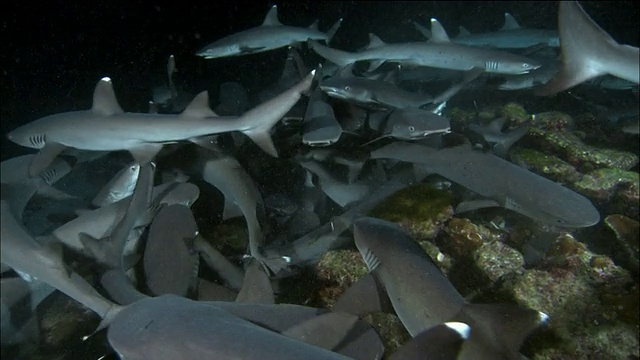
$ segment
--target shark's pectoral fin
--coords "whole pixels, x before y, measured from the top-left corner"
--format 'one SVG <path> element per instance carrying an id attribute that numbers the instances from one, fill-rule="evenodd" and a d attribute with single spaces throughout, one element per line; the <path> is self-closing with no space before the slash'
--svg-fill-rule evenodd
<path id="1" fill-rule="evenodd" d="M 467 324 L 459 322 L 450 322 L 434 326 L 422 332 L 401 347 L 388 358 L 391 360 L 407 360 L 432 359 L 457 359 L 460 351 L 465 340 L 469 338 L 471 329 Z"/>
<path id="2" fill-rule="evenodd" d="M 154 143 L 147 143 L 138 146 L 134 148 L 130 148 L 129 151 L 136 162 L 141 165 L 147 164 L 153 160 L 157 154 L 162 148 L 164 144 Z"/>
<path id="3" fill-rule="evenodd" d="M 393 313 L 393 308 L 388 296 L 374 275 L 368 273 L 349 287 L 337 300 L 332 310 L 334 311 L 345 312 L 360 316 L 375 312 Z"/>
<path id="4" fill-rule="evenodd" d="M 50 185 L 43 185 L 45 186 L 40 187 L 37 192 L 40 195 L 45 196 L 55 200 L 63 200 L 78 199 L 78 197 L 66 193 Z"/>
<path id="5" fill-rule="evenodd" d="M 455 210 L 455 213 L 458 214 L 462 213 L 476 210 L 491 207 L 500 207 L 501 204 L 494 200 L 486 199 L 478 200 L 464 201 L 458 204 Z"/>
<path id="6" fill-rule="evenodd" d="M 251 303 L 274 304 L 275 300 L 274 292 L 268 275 L 263 267 L 256 261 L 252 261 L 245 273 L 242 287 L 235 300 L 235 302 L 242 303 Z"/>
<path id="7" fill-rule="evenodd" d="M 48 168 L 56 157 L 64 150 L 67 148 L 66 146 L 58 143 L 49 142 L 34 156 L 30 165 L 29 170 L 29 176 L 34 177 L 38 175 Z"/>
<path id="8" fill-rule="evenodd" d="M 282 332 L 283 335 L 317 346 L 327 349 L 334 349 L 348 336 L 351 329 L 355 326 L 358 321 L 358 317 L 352 314 L 335 312 L 332 312 L 314 317 L 309 320 L 302 322 L 291 327 Z"/>
<path id="9" fill-rule="evenodd" d="M 105 258 L 105 252 L 104 247 L 102 241 L 93 237 L 86 233 L 82 233 L 84 232 L 78 234 L 79 239 L 82 244 L 84 249 L 86 253 L 95 258 L 101 261 L 101 260 Z"/>
<path id="10" fill-rule="evenodd" d="M 375 70 L 381 66 L 385 61 L 386 60 L 374 60 L 370 62 L 368 70 L 370 72 Z"/>

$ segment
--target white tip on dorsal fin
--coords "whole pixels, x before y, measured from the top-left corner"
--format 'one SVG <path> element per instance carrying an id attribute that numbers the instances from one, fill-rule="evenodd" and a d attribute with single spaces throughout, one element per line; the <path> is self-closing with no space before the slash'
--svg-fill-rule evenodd
<path id="1" fill-rule="evenodd" d="M 381 39 L 374 34 L 372 33 L 369 34 L 369 39 L 370 41 L 368 47 L 367 45 L 367 49 L 370 49 L 378 47 L 384 46 L 385 44 Z"/>
<path id="2" fill-rule="evenodd" d="M 97 114 L 105 116 L 124 113 L 117 100 L 113 88 L 111 80 L 109 77 L 103 77 L 98 83 L 94 91 L 93 100 L 92 111 Z"/>
<path id="3" fill-rule="evenodd" d="M 504 24 L 500 31 L 509 30 L 513 30 L 518 29 L 521 27 L 520 26 L 516 20 L 510 13 L 507 12 L 504 14 L 505 20 Z"/>
<path id="4" fill-rule="evenodd" d="M 429 41 L 435 43 L 446 43 L 450 42 L 450 40 L 445 30 L 438 20 L 432 17 L 431 22 L 431 30 L 432 36 Z"/>
<path id="5" fill-rule="evenodd" d="M 274 26 L 283 25 L 279 22 L 278 18 L 277 5 L 273 5 L 267 14 L 263 23 L 262 26 Z"/>
<path id="6" fill-rule="evenodd" d="M 208 91 L 203 91 L 194 98 L 180 115 L 181 116 L 185 116 L 199 118 L 210 117 L 214 117 L 218 115 L 210 109 L 209 104 Z"/>
<path id="7" fill-rule="evenodd" d="M 466 36 L 471 34 L 465 27 L 461 26 L 459 28 L 459 32 L 458 37 L 462 36 Z"/>

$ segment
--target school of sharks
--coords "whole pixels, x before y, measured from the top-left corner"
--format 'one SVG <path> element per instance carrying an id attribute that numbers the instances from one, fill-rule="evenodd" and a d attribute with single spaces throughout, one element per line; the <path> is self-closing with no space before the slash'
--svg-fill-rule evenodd
<path id="1" fill-rule="evenodd" d="M 95 313 L 101 319 L 95 331 L 76 335 L 79 343 L 103 338 L 104 355 L 57 355 L 49 358 L 192 359 L 523 359 L 521 348 L 529 336 L 554 320 L 543 310 L 516 303 L 478 303 L 462 295 L 405 226 L 370 215 L 372 210 L 403 189 L 423 183 L 445 186 L 455 195 L 454 216 L 464 217 L 492 209 L 519 221 L 569 232 L 597 225 L 606 216 L 588 197 L 509 160 L 509 150 L 528 134 L 529 124 L 514 126 L 501 117 L 486 123 L 476 121 L 460 132 L 450 120 L 448 104 L 463 93 L 491 86 L 499 92 L 529 91 L 531 97 L 543 99 L 576 88 L 606 86 L 638 93 L 639 48 L 618 43 L 574 1 L 560 1 L 556 30 L 525 28 L 507 12 L 501 29 L 478 34 L 463 29 L 453 38 L 437 18 L 417 19 L 411 24 L 424 41 L 386 42 L 381 34 L 369 34 L 369 46 L 352 52 L 331 45 L 349 18 L 339 19 L 321 32 L 316 23 L 304 28 L 281 23 L 275 4 L 259 25 L 215 40 L 192 54 L 212 66 L 223 58 L 264 55 L 274 51 L 288 51 L 280 79 L 253 98 L 238 81 L 221 84 L 218 100 L 205 91 L 192 95 L 180 84 L 180 58 L 169 55 L 163 85 L 153 89 L 148 112 L 127 112 L 118 102 L 129 95 L 114 90 L 118 74 L 96 78 L 91 108 L 55 113 L 27 121 L 6 134 L 8 140 L 25 148 L 24 154 L 1 162 L 2 347 L 20 359 L 26 346 L 39 340 L 38 305 L 57 290 Z M 283 301 L 284 281 L 314 267 L 329 250 L 356 249 L 369 272 L 343 292 L 330 309 Z M 365 315 L 377 312 L 395 314 L 411 338 L 391 351 Z M 237 219 L 248 239 L 236 253 L 213 244 L 209 227 Z M 638 133 L 638 112 L 633 123 L 617 130 L 631 136 Z M 33 226 L 35 213 L 45 214 L 46 225 Z M 50 214 L 73 207 L 74 216 Z"/>

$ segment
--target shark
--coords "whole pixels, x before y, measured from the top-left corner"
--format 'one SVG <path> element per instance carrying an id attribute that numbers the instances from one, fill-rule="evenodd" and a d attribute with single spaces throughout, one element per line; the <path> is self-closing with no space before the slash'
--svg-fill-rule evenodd
<path id="1" fill-rule="evenodd" d="M 107 337 L 110 344 L 120 357 L 133 360 L 157 358 L 186 359 L 283 359 L 321 359 L 325 360 L 370 359 L 380 359 L 383 345 L 373 329 L 352 315 L 327 312 L 323 313 L 318 309 L 285 304 L 248 304 L 196 301 L 169 294 L 142 299 L 121 309 L 110 322 Z"/>
<path id="2" fill-rule="evenodd" d="M 464 27 L 459 27 L 459 35 L 452 40 L 456 43 L 472 46 L 488 47 L 508 49 L 518 49 L 529 48 L 538 45 L 543 44 L 547 46 L 556 48 L 560 46 L 559 36 L 557 30 L 527 28 L 523 28 L 511 14 L 507 12 L 503 15 L 505 19 L 503 27 L 497 31 L 482 33 L 471 33 Z M 414 22 L 416 29 L 422 33 L 426 38 L 431 38 L 431 32 L 419 24 Z"/>
<path id="3" fill-rule="evenodd" d="M 125 113 L 119 105 L 114 92 L 111 79 L 107 77 L 101 79 L 96 86 L 93 97 L 93 104 L 91 110 L 65 112 L 46 116 L 19 127 L 8 134 L 10 140 L 20 145 L 40 150 L 30 165 L 29 173 L 32 177 L 38 174 L 62 151 L 68 147 L 84 150 L 99 151 L 109 151 L 128 150 L 136 162 L 142 165 L 150 162 L 165 144 L 188 140 L 196 142 L 206 135 L 237 131 L 244 133 L 270 155 L 277 156 L 277 152 L 270 135 L 270 130 L 298 101 L 310 88 L 315 70 L 306 78 L 283 93 L 237 117 L 219 117 L 210 108 L 208 102 L 208 93 L 204 91 L 197 95 L 180 115 L 165 114 Z"/>
<path id="4" fill-rule="evenodd" d="M 12 190 L 12 184 L 1 184 L 0 211 L 0 228 L 1 232 L 0 241 L 1 250 L 0 255 L 1 262 L 9 266 L 18 272 L 30 278 L 34 278 L 53 287 L 86 306 L 103 318 L 109 317 L 115 305 L 97 292 L 94 288 L 75 272 L 71 272 L 63 261 L 60 252 L 49 246 L 41 246 L 26 230 L 13 215 L 10 202 Z"/>
<path id="5" fill-rule="evenodd" d="M 473 149 L 467 144 L 448 148 L 436 149 L 417 144 L 402 142 L 395 142 L 371 152 L 371 159 L 391 159 L 420 164 L 429 173 L 436 173 L 488 199 L 487 200 L 459 204 L 456 212 L 467 211 L 484 207 L 502 207 L 516 212 L 546 224 L 568 228 L 579 228 L 593 226 L 599 222 L 600 214 L 589 199 L 557 183 L 529 171 L 497 156 Z"/>
<path id="6" fill-rule="evenodd" d="M 374 278 L 378 280 L 386 293 L 397 315 L 412 337 L 416 337 L 433 327 L 449 321 L 454 321 L 469 325 L 471 329 L 471 335 L 462 348 L 459 359 L 521 359 L 519 349 L 526 336 L 537 327 L 547 322 L 549 316 L 538 311 L 513 304 L 469 304 L 438 268 L 433 261 L 416 242 L 397 224 L 371 217 L 361 217 L 354 221 L 353 230 L 355 244 Z"/>
<path id="7" fill-rule="evenodd" d="M 204 47 L 195 53 L 196 55 L 209 59 L 254 54 L 268 51 L 305 42 L 309 39 L 317 40 L 330 41 L 340 26 L 342 19 L 339 19 L 325 34 L 317 30 L 317 23 L 312 24 L 310 28 L 306 28 L 283 25 L 278 19 L 277 5 L 273 5 L 267 14 L 263 22 L 260 26 L 248 29 L 222 38 Z"/>
<path id="8" fill-rule="evenodd" d="M 331 97 L 375 108 L 417 108 L 432 103 L 433 99 L 430 95 L 410 92 L 400 88 L 390 82 L 379 80 L 375 80 L 359 77 L 345 77 L 335 76 L 323 81 L 320 85 L 321 90 Z"/>
<path id="9" fill-rule="evenodd" d="M 140 170 L 140 165 L 136 163 L 132 163 L 125 167 L 114 176 L 97 194 L 92 201 L 92 205 L 99 207 L 105 206 L 123 199 L 131 195 L 135 186 Z"/>
<path id="10" fill-rule="evenodd" d="M 370 43 L 365 50 L 352 53 L 331 48 L 314 41 L 309 42 L 311 48 L 321 56 L 330 61 L 341 66 L 364 60 L 372 61 L 369 71 L 376 70 L 383 62 L 393 62 L 405 65 L 426 66 L 443 69 L 466 71 L 479 68 L 489 73 L 510 74 L 525 74 L 541 66 L 537 61 L 507 52 L 458 44 L 452 42 L 443 27 L 436 19 L 431 18 L 432 34 L 430 41 L 386 44 L 375 35 L 370 34 Z"/>
<path id="11" fill-rule="evenodd" d="M 147 286 L 153 294 L 160 295 L 169 293 L 181 296 L 186 296 L 197 274 L 199 258 L 194 248 L 194 239 L 198 232 L 196 221 L 190 208 L 179 204 L 163 207 L 155 217 L 150 226 L 144 251 L 143 264 Z"/>
<path id="12" fill-rule="evenodd" d="M 543 96 L 552 95 L 570 88 L 581 83 L 601 75 L 608 74 L 637 84 L 640 83 L 640 51 L 638 47 L 620 44 L 592 20 L 577 1 L 561 1 L 559 6 L 558 25 L 562 55 L 562 65 L 558 74 L 543 86 L 535 90 L 535 94 Z"/>

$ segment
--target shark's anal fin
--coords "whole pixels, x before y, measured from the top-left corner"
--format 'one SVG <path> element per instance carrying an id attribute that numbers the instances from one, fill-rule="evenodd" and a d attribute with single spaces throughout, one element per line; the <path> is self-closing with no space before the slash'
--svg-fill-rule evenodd
<path id="1" fill-rule="evenodd" d="M 66 149 L 66 146 L 58 143 L 51 143 L 46 143 L 44 147 L 35 155 L 29 167 L 29 176 L 34 177 L 38 175 L 44 171 L 54 160 L 62 151 Z"/>
<path id="2" fill-rule="evenodd" d="M 134 148 L 130 148 L 129 151 L 136 162 L 141 165 L 147 164 L 153 160 L 157 154 L 162 148 L 164 144 L 150 143 L 145 143 L 147 144 L 142 144 Z"/>

